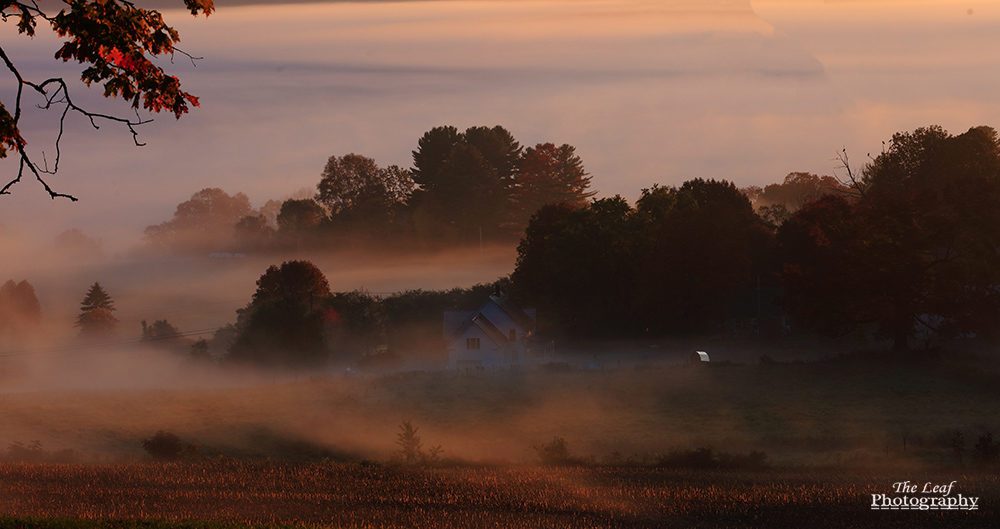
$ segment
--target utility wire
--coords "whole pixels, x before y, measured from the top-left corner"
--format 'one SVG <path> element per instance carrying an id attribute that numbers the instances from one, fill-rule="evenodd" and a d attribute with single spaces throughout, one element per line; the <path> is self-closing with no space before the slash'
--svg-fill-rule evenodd
<path id="1" fill-rule="evenodd" d="M 201 335 L 212 334 L 221 329 L 221 327 L 189 331 L 143 339 L 131 339 L 106 342 L 79 344 L 55 348 L 17 351 L 10 351 L 0 352 L 0 357 L 23 356 L 23 355 L 47 353 L 59 352 L 132 344 L 157 341 L 185 337 Z"/>

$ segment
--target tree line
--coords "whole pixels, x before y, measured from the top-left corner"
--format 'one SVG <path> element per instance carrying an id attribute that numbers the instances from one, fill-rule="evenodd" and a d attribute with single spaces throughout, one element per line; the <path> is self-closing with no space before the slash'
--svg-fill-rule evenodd
<path id="1" fill-rule="evenodd" d="M 937 338 L 995 340 L 1000 337 L 1000 145 L 995 129 L 980 126 L 956 137 L 936 126 L 895 134 L 885 150 L 858 170 L 851 168 L 844 153 L 844 182 L 793 172 L 784 184 L 741 191 L 726 181 L 694 179 L 676 188 L 655 186 L 644 190 L 633 208 L 620 197 L 599 199 L 583 207 L 547 205 L 533 216 L 518 249 L 518 261 L 511 279 L 513 295 L 539 309 L 540 325 L 565 338 L 689 336 L 717 332 L 725 319 L 759 314 L 762 291 L 778 303 L 797 328 L 832 336 L 856 333 L 890 342 L 897 352 Z M 779 202 L 764 203 L 755 211 L 751 200 L 785 195 Z M 746 310 L 746 300 L 757 296 L 757 308 Z"/>
<path id="2" fill-rule="evenodd" d="M 290 367 L 314 367 L 333 362 L 377 369 L 394 366 L 405 357 L 439 360 L 444 347 L 443 312 L 450 310 L 473 310 L 483 303 L 493 289 L 493 285 L 483 284 L 443 291 L 412 290 L 381 297 L 362 291 L 332 292 L 322 271 L 308 261 L 296 260 L 269 267 L 257 282 L 257 289 L 249 303 L 237 312 L 236 322 L 221 329 L 213 337 L 210 346 L 222 361 L 228 363 Z"/>
<path id="3" fill-rule="evenodd" d="M 727 333 L 726 321 L 743 318 L 753 325 L 750 335 L 775 340 L 791 330 L 832 337 L 853 333 L 901 352 L 939 340 L 973 340 L 990 343 L 1000 338 L 1000 142 L 994 129 L 980 126 L 956 137 L 935 126 L 894 135 L 886 150 L 856 171 L 844 156 L 845 179 L 793 172 L 781 184 L 742 189 L 727 181 L 692 179 L 677 187 L 656 185 L 643 190 L 634 206 L 618 196 L 574 204 L 547 204 L 533 214 L 519 245 L 515 270 L 500 284 L 521 306 L 538 308 L 538 334 L 564 344 L 594 340 L 713 336 Z M 288 262 L 269 269 L 258 283 L 258 291 L 233 327 L 229 356 L 258 362 L 256 355 L 269 355 L 269 363 L 291 358 L 288 348 L 313 351 L 310 357 L 320 362 L 334 352 L 408 351 L 417 341 L 401 329 L 423 329 L 426 348 L 441 350 L 441 319 L 443 310 L 472 310 L 490 294 L 486 285 L 467 290 L 462 304 L 439 293 L 412 292 L 379 299 L 362 292 L 332 293 L 319 271 L 306 262 Z M 293 343 L 311 335 L 311 345 Z M 300 285 L 290 277 L 312 278 Z"/>
<path id="4" fill-rule="evenodd" d="M 178 206 L 171 220 L 145 228 L 145 240 L 153 247 L 181 253 L 251 252 L 351 245 L 369 242 L 420 245 L 465 244 L 482 241 L 517 241 L 533 212 L 546 203 L 564 203 L 583 206 L 595 192 L 589 190 L 591 180 L 573 146 L 541 143 L 525 148 L 502 126 L 468 128 L 463 132 L 452 126 L 439 126 L 425 133 L 419 140 L 411 168 L 381 167 L 373 159 L 354 153 L 330 157 L 320 174 L 315 193 L 282 201 L 271 200 L 258 209 L 253 209 L 246 194 L 230 195 L 217 187 L 201 190 Z"/>
<path id="5" fill-rule="evenodd" d="M 956 136 L 934 126 L 895 134 L 884 151 L 856 170 L 843 159 L 847 175 L 841 180 L 804 173 L 791 173 L 782 183 L 742 189 L 727 181 L 695 178 L 675 187 L 655 185 L 642 191 L 634 206 L 619 196 L 580 202 L 544 204 L 531 216 L 517 250 L 516 268 L 499 282 L 520 306 L 538 308 L 538 334 L 564 344 L 576 341 L 725 335 L 727 320 L 746 319 L 753 335 L 775 339 L 792 329 L 832 337 L 853 334 L 887 342 L 896 352 L 942 340 L 962 339 L 992 343 L 1000 338 L 1000 140 L 995 129 L 980 126 Z M 230 361 L 269 365 L 322 365 L 333 358 L 379 362 L 420 350 L 432 357 L 443 349 L 442 314 L 445 310 L 473 310 L 495 288 L 490 284 L 444 292 L 410 291 L 380 298 L 361 291 L 333 292 L 323 273 L 308 261 L 288 261 L 265 270 L 249 303 L 238 311 L 236 322 L 219 330 L 212 339 L 191 345 L 192 354 L 206 357 L 210 348 Z M 87 332 L 114 327 L 111 298 L 96 283 L 83 301 L 77 325 Z M 21 302 L 25 314 L 38 312 L 30 284 L 9 282 L 0 289 L 0 311 Z M 166 338 L 181 334 L 165 320 L 143 325 L 143 339 Z"/>

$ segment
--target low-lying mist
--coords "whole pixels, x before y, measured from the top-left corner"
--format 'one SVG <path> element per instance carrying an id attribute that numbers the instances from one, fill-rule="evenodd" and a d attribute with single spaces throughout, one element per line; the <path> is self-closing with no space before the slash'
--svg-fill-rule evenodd
<path id="1" fill-rule="evenodd" d="M 440 290 L 491 282 L 513 270 L 516 253 L 512 244 L 455 248 L 433 251 L 386 252 L 357 248 L 347 251 L 310 250 L 285 254 L 248 255 L 224 253 L 196 257 L 107 255 L 92 247 L 41 241 L 0 233 L 4 257 L 0 262 L 0 284 L 7 280 L 30 282 L 41 306 L 42 320 L 37 333 L 0 343 L 0 354 L 74 347 L 79 329 L 74 327 L 81 303 L 90 286 L 98 281 L 114 302 L 114 315 L 119 321 L 117 335 L 110 342 L 137 341 L 141 334 L 141 322 L 167 321 L 183 333 L 202 333 L 193 337 L 209 336 L 213 330 L 236 320 L 236 310 L 247 305 L 256 289 L 256 281 L 268 267 L 289 260 L 310 260 L 325 274 L 333 292 L 363 290 L 375 295 L 386 295 L 411 289 Z"/>
<path id="2" fill-rule="evenodd" d="M 2 240 L 5 259 L 0 260 L 0 281 L 29 282 L 41 307 L 41 318 L 28 333 L 0 333 L 0 396 L 4 427 L 0 447 L 34 441 L 51 450 L 73 449 L 82 459 L 141 456 L 141 439 L 164 428 L 225 453 L 246 454 L 273 452 L 275 445 L 325 447 L 375 454 L 382 442 L 358 433 L 396 427 L 369 421 L 362 410 L 332 416 L 323 396 L 349 392 L 356 384 L 341 378 L 318 394 L 291 390 L 281 385 L 344 372 L 345 365 L 332 365 L 318 371 L 300 372 L 252 369 L 192 359 L 185 347 L 165 348 L 142 342 L 142 322 L 168 321 L 190 340 L 210 337 L 215 329 L 236 321 L 236 310 L 247 305 L 256 289 L 256 281 L 268 267 L 289 260 L 309 260 L 322 270 L 334 291 L 362 290 L 378 296 L 412 289 L 441 290 L 490 282 L 511 272 L 515 255 L 512 245 L 457 248 L 423 252 L 305 251 L 287 255 L 220 255 L 191 258 L 106 255 L 98 246 L 23 238 L 6 231 Z M 98 281 L 111 298 L 118 323 L 115 334 L 86 341 L 75 324 L 88 288 Z M 394 436 L 384 435 L 390 446 Z"/>
<path id="3" fill-rule="evenodd" d="M 776 352 L 706 344 L 714 359 L 712 367 L 683 365 L 693 343 L 662 344 L 655 351 L 625 344 L 592 351 L 559 351 L 555 364 L 502 371 L 461 372 L 444 370 L 444 360 L 398 364 L 384 371 L 347 370 L 348 362 L 303 371 L 254 369 L 192 357 L 188 348 L 141 342 L 141 321 L 167 320 L 188 338 L 210 337 L 213 330 L 236 320 L 235 310 L 248 304 L 266 267 L 288 260 L 310 260 L 326 275 L 332 291 L 364 290 L 380 296 L 410 289 L 438 290 L 489 282 L 511 273 L 515 249 L 500 246 L 417 253 L 305 252 L 282 256 L 232 255 L 179 259 L 143 259 L 73 253 L 57 247 L 25 248 L 15 254 L 37 258 L 0 262 L 0 281 L 30 282 L 41 306 L 42 318 L 35 332 L 0 344 L 0 460 L 31 452 L 36 458 L 80 462 L 146 460 L 141 442 L 161 430 L 176 434 L 187 445 L 198 444 L 199 457 L 265 457 L 299 459 L 389 459 L 398 451 L 397 438 L 404 421 L 416 426 L 425 450 L 440 446 L 442 458 L 468 462 L 538 462 L 539 448 L 559 437 L 573 456 L 599 461 L 653 461 L 670 451 L 704 448 L 741 453 L 759 449 L 780 464 L 907 466 L 947 462 L 958 431 L 970 444 L 997 426 L 989 412 L 1000 404 L 994 380 L 923 368 L 851 368 L 823 362 L 756 363 L 763 353 L 783 361 Z M 87 288 L 98 281 L 113 299 L 119 324 L 116 336 L 94 342 L 81 340 L 74 324 Z"/>
<path id="4" fill-rule="evenodd" d="M 41 450 L 75 462 L 147 461 L 141 442 L 160 430 L 176 434 L 185 445 L 197 444 L 198 457 L 250 457 L 304 460 L 389 460 L 401 450 L 397 442 L 404 421 L 416 427 L 425 452 L 439 446 L 441 459 L 467 463 L 538 463 L 541 447 L 560 437 L 572 457 L 601 463 L 656 462 L 674 450 L 689 451 L 704 448 L 730 453 L 766 452 L 769 461 L 781 465 L 899 469 L 951 464 L 957 431 L 970 445 L 998 426 L 990 412 L 1000 404 L 1000 394 L 987 389 L 995 379 L 960 375 L 959 371 L 915 367 L 887 373 L 880 369 L 826 362 L 805 363 L 686 365 L 673 360 L 597 368 L 578 363 L 493 371 L 414 371 L 364 375 L 311 371 L 290 372 L 238 371 L 134 346 L 89 356 L 72 356 L 80 351 L 66 351 L 35 357 L 34 363 L 8 363 L 0 401 L 0 460 L 5 446 L 37 444 Z"/>

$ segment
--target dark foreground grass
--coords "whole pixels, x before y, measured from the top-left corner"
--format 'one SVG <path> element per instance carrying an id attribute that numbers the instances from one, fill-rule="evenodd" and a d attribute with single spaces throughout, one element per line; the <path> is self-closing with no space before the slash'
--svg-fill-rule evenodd
<path id="1" fill-rule="evenodd" d="M 0 528 L 38 528 L 83 529 L 277 527 L 404 528 L 550 527 L 554 528 L 809 527 L 994 527 L 1000 503 L 1000 481 L 993 473 L 884 475 L 875 473 L 828 471 L 691 471 L 621 467 L 557 468 L 522 466 L 478 468 L 416 468 L 374 465 L 297 463 L 258 461 L 218 461 L 195 464 L 65 465 L 0 464 L 0 518 Z M 872 494 L 892 494 L 892 482 L 906 480 L 919 484 L 956 482 L 952 494 L 979 498 L 977 511 L 872 511 Z"/>
<path id="2" fill-rule="evenodd" d="M 143 520 L 127 519 L 105 520 L 88 520 L 63 518 L 1 517 L 0 522 L 0 529 L 228 529 L 238 527 L 247 528 L 246 524 L 195 521 L 181 522 L 176 522 L 161 520 Z M 253 525 L 254 529 L 281 529 L 295 527 L 288 525 Z"/>

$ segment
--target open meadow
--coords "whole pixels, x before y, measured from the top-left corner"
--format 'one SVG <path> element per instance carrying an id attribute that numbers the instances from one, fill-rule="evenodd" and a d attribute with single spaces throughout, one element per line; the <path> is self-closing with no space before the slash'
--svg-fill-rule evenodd
<path id="1" fill-rule="evenodd" d="M 939 360 L 905 363 L 856 359 L 762 365 L 719 364 L 708 366 L 658 365 L 616 369 L 543 369 L 478 373 L 420 372 L 362 376 L 223 377 L 179 364 L 189 385 L 158 389 L 7 391 L 0 398 L 0 436 L 9 460 L 0 466 L 0 515 L 105 520 L 125 519 L 319 525 L 337 527 L 791 527 L 808 518 L 810 527 L 982 526 L 997 512 L 997 461 L 979 457 L 983 439 L 997 431 L 1000 390 L 996 373 L 967 363 Z M 980 499 L 976 510 L 884 512 L 871 510 L 872 494 L 891 494 L 895 481 L 954 483 L 956 492 Z M 161 430 L 176 434 L 187 447 L 182 463 L 154 463 L 143 450 L 142 441 Z M 424 454 L 440 447 L 437 459 L 424 466 L 398 463 L 402 422 L 414 424 Z M 539 464 L 555 439 L 563 440 L 562 466 Z M 747 458 L 763 451 L 766 460 Z"/>
<path id="2" fill-rule="evenodd" d="M 536 369 L 472 373 L 422 371 L 368 376 L 240 373 L 156 357 L 157 376 L 165 383 L 159 388 L 11 390 L 0 394 L 0 445 L 38 443 L 47 452 L 72 450 L 75 462 L 142 461 L 146 456 L 140 442 L 161 429 L 178 435 L 185 444 L 198 442 L 202 456 L 267 457 L 297 460 L 386 460 L 397 450 L 396 439 L 403 420 L 417 427 L 425 447 L 441 446 L 443 458 L 469 462 L 537 462 L 536 447 L 560 436 L 572 455 L 602 462 L 642 461 L 670 451 L 706 448 L 737 453 L 764 451 L 771 463 L 783 466 L 859 468 L 910 468 L 969 465 L 977 439 L 986 433 L 999 434 L 1000 386 L 997 373 L 970 364 L 943 360 L 908 363 L 854 359 L 763 365 L 718 364 L 699 366 L 650 364 L 618 369 Z M 963 438 L 965 455 L 953 445 L 957 434 Z M 122 361 L 123 377 L 138 378 Z M 94 366 L 80 367 L 81 372 L 94 371 Z"/>

